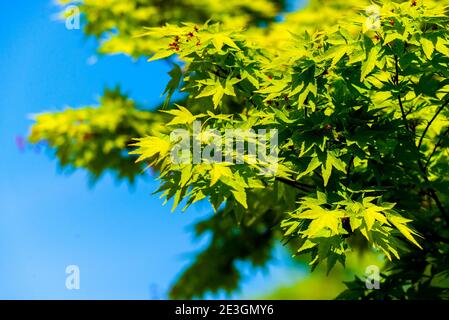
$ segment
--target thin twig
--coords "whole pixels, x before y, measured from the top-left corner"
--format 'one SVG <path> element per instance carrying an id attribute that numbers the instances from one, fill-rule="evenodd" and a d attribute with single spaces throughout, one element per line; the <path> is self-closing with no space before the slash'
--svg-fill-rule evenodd
<path id="1" fill-rule="evenodd" d="M 445 107 L 448 105 L 449 101 L 449 100 L 447 100 L 439 107 L 437 111 L 428 123 L 421 136 L 418 145 L 418 150 L 420 149 L 424 140 L 425 136 L 427 133 L 432 124 Z"/>
<path id="2" fill-rule="evenodd" d="M 443 206 L 436 192 L 433 188 L 428 188 L 429 194 L 430 196 L 434 201 L 437 207 L 441 213 L 443 217 L 446 222 L 447 226 L 449 226 L 449 216 Z M 430 183 L 430 181 L 428 177 L 427 176 L 427 172 L 420 159 L 418 161 L 418 165 L 421 171 L 423 177 L 426 183 Z"/>
<path id="3" fill-rule="evenodd" d="M 443 134 L 440 137 L 437 143 L 434 147 L 431 154 L 429 156 L 424 167 L 427 171 L 428 164 L 429 165 L 432 158 L 436 152 L 439 147 L 441 146 L 443 139 L 449 132 L 449 128 L 447 128 Z"/>
<path id="4" fill-rule="evenodd" d="M 346 173 L 347 171 L 346 176 L 346 178 L 349 183 L 350 174 L 352 166 L 353 167 L 355 156 L 353 155 L 351 155 L 351 157 L 347 166 Z"/>
<path id="5" fill-rule="evenodd" d="M 298 189 L 302 191 L 307 193 L 311 191 L 310 188 L 313 188 L 313 186 L 297 182 L 298 181 L 291 180 L 287 178 L 281 177 L 276 177 L 275 180 L 276 180 L 283 183 Z"/>
<path id="6" fill-rule="evenodd" d="M 437 207 L 441 213 L 448 227 L 449 225 L 449 216 L 446 211 L 441 202 L 436 192 L 433 188 L 428 188 L 429 194 L 434 201 Z M 406 116 L 402 102 L 400 92 L 399 90 L 398 99 L 399 105 L 401 109 L 402 117 L 406 127 L 407 131 L 411 132 L 407 122 Z M 422 162 L 421 159 L 418 159 L 418 165 L 422 175 L 426 183 L 431 183 L 427 175 L 427 171 Z M 399 64 L 397 55 L 395 55 L 395 73 L 394 82 L 397 87 L 399 87 Z M 442 110 L 449 100 L 444 103 L 441 108 Z M 434 119 L 430 121 L 433 122 Z M 429 128 L 431 126 L 428 124 Z"/>
<path id="7" fill-rule="evenodd" d="M 398 89 L 398 101 L 400 108 L 402 116 L 406 129 L 408 130 L 409 128 L 407 120 L 407 118 L 403 105 L 401 98 L 401 93 L 399 87 L 399 66 L 398 57 L 399 56 L 395 55 L 395 74 L 394 83 Z"/>

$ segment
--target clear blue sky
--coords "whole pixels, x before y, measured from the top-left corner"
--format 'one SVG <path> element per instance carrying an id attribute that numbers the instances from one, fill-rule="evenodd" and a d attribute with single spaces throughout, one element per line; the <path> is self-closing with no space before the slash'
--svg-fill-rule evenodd
<path id="1" fill-rule="evenodd" d="M 141 299 L 164 298 L 169 287 L 179 273 L 191 260 L 195 251 L 207 244 L 207 238 L 195 243 L 188 230 L 195 220 L 210 214 L 210 207 L 195 207 L 184 213 L 170 213 L 170 207 L 161 207 L 162 201 L 150 194 L 157 187 L 153 180 L 139 181 L 134 191 L 126 185 L 117 185 L 110 177 L 105 177 L 94 188 L 89 188 L 85 171 L 69 175 L 58 173 L 55 160 L 44 153 L 31 150 L 20 151 L 16 144 L 16 136 L 26 135 L 31 124 L 30 115 L 44 111 L 61 110 L 66 104 L 75 107 L 94 103 L 98 94 L 102 92 L 104 87 L 118 84 L 136 100 L 151 105 L 156 104 L 168 78 L 166 74 L 169 70 L 164 63 L 133 62 L 126 56 L 110 56 L 101 58 L 94 64 L 88 63 L 95 51 L 94 41 L 85 39 L 81 31 L 66 30 L 63 24 L 52 18 L 58 9 L 48 0 L 36 0 L 25 3 L 1 0 L 0 9 L 3 14 L 0 20 L 0 214 L 0 299 Z M 267 271 L 249 272 L 240 292 L 233 297 L 248 297 L 288 280 L 292 274 L 282 250 L 276 250 L 277 260 L 271 263 Z M 65 287 L 65 267 L 72 264 L 79 265 L 81 272 L 81 289 L 69 291 Z"/>

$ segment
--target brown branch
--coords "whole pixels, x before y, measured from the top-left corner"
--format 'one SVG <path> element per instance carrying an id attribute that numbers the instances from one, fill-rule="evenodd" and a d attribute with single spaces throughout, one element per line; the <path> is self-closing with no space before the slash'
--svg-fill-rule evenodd
<path id="1" fill-rule="evenodd" d="M 287 178 L 281 177 L 276 177 L 275 180 L 276 180 L 283 183 L 307 193 L 311 191 L 310 188 L 314 188 L 313 186 L 295 181 Z"/>

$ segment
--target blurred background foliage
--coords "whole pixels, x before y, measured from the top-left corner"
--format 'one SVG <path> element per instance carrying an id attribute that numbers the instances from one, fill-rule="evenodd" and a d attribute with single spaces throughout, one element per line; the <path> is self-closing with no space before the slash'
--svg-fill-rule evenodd
<path id="1" fill-rule="evenodd" d="M 340 265 L 336 266 L 329 275 L 323 267 L 319 267 L 303 279 L 296 281 L 291 285 L 278 288 L 269 294 L 260 296 L 260 298 L 283 300 L 293 300 L 297 299 L 301 300 L 305 299 L 308 300 L 323 299 L 327 300 L 338 298 L 347 288 L 344 282 L 351 283 L 355 276 L 363 278 L 367 266 L 374 265 L 382 267 L 383 263 L 382 255 L 370 252 L 369 250 L 367 250 L 348 256 L 345 269 Z M 365 281 L 360 280 L 362 287 L 363 289 L 365 285 Z"/>

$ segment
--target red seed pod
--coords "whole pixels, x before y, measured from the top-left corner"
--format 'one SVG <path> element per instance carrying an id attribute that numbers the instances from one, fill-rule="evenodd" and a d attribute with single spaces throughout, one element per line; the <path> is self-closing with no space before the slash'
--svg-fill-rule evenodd
<path id="1" fill-rule="evenodd" d="M 330 124 L 325 124 L 324 126 L 324 130 L 329 131 L 334 127 Z"/>
<path id="2" fill-rule="evenodd" d="M 83 140 L 84 141 L 88 141 L 92 139 L 93 135 L 92 133 L 86 133 L 85 135 L 84 133 Z"/>
<path id="3" fill-rule="evenodd" d="M 390 19 L 389 24 L 393 26 L 394 26 L 395 23 L 394 19 Z"/>
<path id="4" fill-rule="evenodd" d="M 411 5 L 412 7 L 416 7 L 417 5 L 417 1 L 416 0 L 412 0 Z"/>

